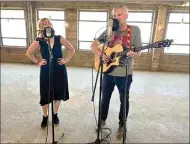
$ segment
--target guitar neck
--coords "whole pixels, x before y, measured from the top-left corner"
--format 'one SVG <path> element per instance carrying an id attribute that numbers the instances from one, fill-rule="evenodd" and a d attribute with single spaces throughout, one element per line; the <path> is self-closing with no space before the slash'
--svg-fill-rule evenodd
<path id="1" fill-rule="evenodd" d="M 148 49 L 154 47 L 154 44 L 149 44 L 149 45 L 138 47 L 136 47 L 129 50 L 131 50 L 137 52 L 141 51 L 142 50 Z"/>
<path id="2" fill-rule="evenodd" d="M 131 50 L 135 52 L 138 52 L 142 50 L 148 49 L 154 47 L 154 44 L 149 44 L 149 45 L 138 47 L 136 47 L 125 50 L 122 52 L 117 53 L 117 56 L 124 56 Z"/>

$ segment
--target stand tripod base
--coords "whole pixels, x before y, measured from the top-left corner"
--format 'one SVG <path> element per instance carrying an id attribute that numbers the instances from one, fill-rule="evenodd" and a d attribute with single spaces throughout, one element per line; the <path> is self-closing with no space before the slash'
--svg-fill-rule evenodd
<path id="1" fill-rule="evenodd" d="M 87 144 L 101 144 L 101 140 L 99 139 L 97 139 L 93 142 Z"/>
<path id="2" fill-rule="evenodd" d="M 101 142 L 101 140 L 100 139 L 96 139 L 94 143 L 95 144 L 100 144 Z"/>
<path id="3" fill-rule="evenodd" d="M 53 144 L 58 144 L 58 143 L 64 136 L 64 132 L 59 139 L 57 140 L 59 141 L 54 141 Z"/>
<path id="4" fill-rule="evenodd" d="M 118 140 L 122 138 L 123 136 L 123 134 L 116 133 L 118 134 L 116 136 Z"/>

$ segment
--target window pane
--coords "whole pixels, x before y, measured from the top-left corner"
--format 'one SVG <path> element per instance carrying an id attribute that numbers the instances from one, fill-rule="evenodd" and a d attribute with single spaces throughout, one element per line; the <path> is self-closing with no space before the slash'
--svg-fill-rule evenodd
<path id="1" fill-rule="evenodd" d="M 174 41 L 173 44 L 189 44 L 189 24 L 168 24 L 167 31 L 167 33 L 166 38 L 171 39 L 175 40 Z"/>
<path id="2" fill-rule="evenodd" d="M 26 43 L 26 39 L 11 39 L 3 38 L 2 41 L 3 41 L 3 45 L 12 46 L 26 46 L 27 44 Z"/>
<path id="3" fill-rule="evenodd" d="M 11 37 L 22 38 L 26 38 L 26 29 L 25 20 L 7 19 L 1 19 L 1 25 L 2 37 Z"/>
<path id="4" fill-rule="evenodd" d="M 79 22 L 79 40 L 82 41 L 80 40 L 89 41 L 93 41 L 95 37 L 98 37 L 96 33 L 102 28 L 103 30 L 104 26 L 106 30 L 106 27 L 107 23 L 105 22 Z"/>
<path id="5" fill-rule="evenodd" d="M 60 35 L 65 37 L 65 21 L 54 21 L 52 20 L 53 27 L 55 31 L 55 35 Z"/>
<path id="6" fill-rule="evenodd" d="M 172 45 L 169 47 L 164 49 L 164 52 L 167 53 L 176 53 L 189 54 L 190 47 L 188 46 L 176 45 Z"/>
<path id="7" fill-rule="evenodd" d="M 65 19 L 64 12 L 65 11 L 47 11 L 39 10 L 38 12 L 39 16 L 39 19 L 44 18 L 55 19 L 64 20 Z"/>
<path id="8" fill-rule="evenodd" d="M 183 22 L 189 22 L 189 13 L 170 13 L 169 20 L 169 22 L 180 22 L 181 23 L 182 22 L 182 18 L 183 18 Z"/>
<path id="9" fill-rule="evenodd" d="M 107 21 L 107 12 L 93 12 L 87 11 L 89 12 L 80 12 L 80 20 L 89 20 L 92 21 L 90 20 L 99 21 Z"/>
<path id="10" fill-rule="evenodd" d="M 81 49 L 90 50 L 92 42 L 79 42 L 79 49 Z"/>
<path id="11" fill-rule="evenodd" d="M 184 21 L 183 22 L 191 23 L 190 22 L 189 12 L 188 14 L 184 14 Z"/>
<path id="12" fill-rule="evenodd" d="M 151 28 L 152 24 L 150 23 L 137 23 L 127 22 L 131 25 L 135 25 L 139 27 L 141 32 L 141 35 L 142 43 L 149 43 L 150 42 Z"/>
<path id="13" fill-rule="evenodd" d="M 153 13 L 148 13 L 138 12 L 140 13 L 136 12 L 129 12 L 127 21 L 129 22 L 130 21 L 145 22 L 152 22 L 152 17 Z"/>
<path id="14" fill-rule="evenodd" d="M 1 18 L 24 18 L 24 10 L 1 10 Z"/>

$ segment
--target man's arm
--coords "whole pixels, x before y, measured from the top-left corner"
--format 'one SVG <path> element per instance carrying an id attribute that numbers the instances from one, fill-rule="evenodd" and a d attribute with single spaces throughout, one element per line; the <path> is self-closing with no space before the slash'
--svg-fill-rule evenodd
<path id="1" fill-rule="evenodd" d="M 135 47 L 139 47 L 142 46 L 141 32 L 139 28 L 140 27 L 134 26 L 135 33 L 135 37 L 133 42 L 133 46 Z M 127 56 L 133 57 L 138 56 L 142 55 L 141 54 L 141 52 L 136 53 L 138 52 L 129 51 L 127 54 Z"/>
<path id="2" fill-rule="evenodd" d="M 106 31 L 102 33 L 97 39 L 92 42 L 91 47 L 91 48 L 95 55 L 100 56 L 101 54 L 101 50 L 99 48 L 100 45 L 106 41 L 104 41 L 105 39 L 105 33 Z M 107 55 L 103 54 L 103 58 L 102 58 L 104 62 L 108 62 L 109 61 L 109 57 Z"/>
<path id="3" fill-rule="evenodd" d="M 136 31 L 134 45 L 135 47 L 139 47 L 142 46 L 141 32 L 139 27 L 135 26 Z"/>
<path id="4" fill-rule="evenodd" d="M 91 48 L 95 55 L 100 56 L 101 54 L 101 52 L 98 47 L 100 44 L 101 43 L 97 40 L 96 40 L 92 42 L 91 47 Z"/>
<path id="5" fill-rule="evenodd" d="M 95 55 L 100 56 L 101 54 L 101 52 L 98 47 L 103 43 L 106 41 L 104 41 L 106 32 L 105 30 L 101 35 L 92 42 L 91 47 L 91 48 Z"/>
<path id="6" fill-rule="evenodd" d="M 136 27 L 136 32 L 134 45 L 135 47 L 139 47 L 142 46 L 141 32 L 139 27 L 136 26 L 135 29 Z M 138 51 L 138 56 L 142 55 L 141 54 L 141 50 L 139 53 Z"/>

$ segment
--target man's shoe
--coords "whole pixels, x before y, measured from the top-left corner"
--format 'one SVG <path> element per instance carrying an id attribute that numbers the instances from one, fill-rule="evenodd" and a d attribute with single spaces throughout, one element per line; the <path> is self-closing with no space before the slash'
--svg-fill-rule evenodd
<path id="1" fill-rule="evenodd" d="M 57 114 L 58 113 L 54 114 L 54 124 L 59 124 L 59 119 L 57 115 Z"/>
<path id="2" fill-rule="evenodd" d="M 44 117 L 43 115 L 43 119 L 41 123 L 41 127 L 43 128 L 47 126 L 48 122 L 48 116 Z"/>
<path id="3" fill-rule="evenodd" d="M 105 121 L 104 120 L 100 120 L 100 130 L 104 127 L 105 123 Z M 98 125 L 95 129 L 96 133 L 98 130 Z"/>
<path id="4" fill-rule="evenodd" d="M 124 128 L 122 124 L 121 126 L 120 123 L 117 131 L 117 138 L 119 139 L 123 136 L 123 132 Z"/>

